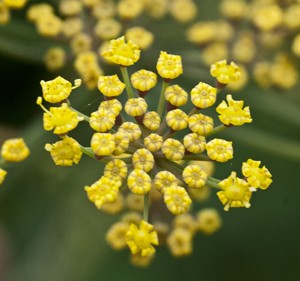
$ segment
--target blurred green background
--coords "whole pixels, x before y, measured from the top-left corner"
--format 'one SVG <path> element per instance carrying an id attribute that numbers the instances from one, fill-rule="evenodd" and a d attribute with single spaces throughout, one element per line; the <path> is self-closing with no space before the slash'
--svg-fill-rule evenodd
<path id="1" fill-rule="evenodd" d="M 234 141 L 235 156 L 233 161 L 217 166 L 215 177 L 222 179 L 228 176 L 231 170 L 240 171 L 242 162 L 249 158 L 262 161 L 272 173 L 274 182 L 267 191 L 254 193 L 251 209 L 234 209 L 226 213 L 215 195 L 206 203 L 198 207 L 214 206 L 220 211 L 224 224 L 220 231 L 209 237 L 198 235 L 194 241 L 194 253 L 189 257 L 178 259 L 171 256 L 167 249 L 159 248 L 153 264 L 147 269 L 141 269 L 131 266 L 128 260 L 128 251 L 115 252 L 106 243 L 104 237 L 108 228 L 118 218 L 100 213 L 88 200 L 83 187 L 99 178 L 102 165 L 84 157 L 77 167 L 57 168 L 44 148 L 44 143 L 57 140 L 51 133 L 42 131 L 42 112 L 35 104 L 36 97 L 41 95 L 39 81 L 52 79 L 59 74 L 47 73 L 41 62 L 43 53 L 52 42 L 40 38 L 28 23 L 23 22 L 22 12 L 14 14 L 14 20 L 6 26 L 0 27 L 0 108 L 1 142 L 8 136 L 23 136 L 31 150 L 31 157 L 25 162 L 7 166 L 8 175 L 0 190 L 0 280 L 15 281 L 52 281 L 56 280 L 75 281 L 155 280 L 252 281 L 300 281 L 300 210 L 299 206 L 300 156 L 300 85 L 286 93 L 273 90 L 264 90 L 251 83 L 235 96 L 245 100 L 250 107 L 254 122 L 242 128 L 233 128 L 219 135 Z M 160 49 L 180 54 L 189 54 L 191 46 L 184 43 L 184 25 L 173 27 L 173 22 L 168 17 L 162 22 L 146 22 L 158 33 L 153 48 L 142 56 L 145 65 L 152 61 L 152 71 Z M 90 93 L 81 88 L 72 100 L 76 108 L 80 109 L 98 97 L 97 91 Z M 218 1 L 204 1 L 199 19 L 214 16 L 213 9 Z M 199 78 L 183 76 L 180 81 L 190 88 L 200 81 L 202 73 L 209 70 L 199 69 Z M 74 73 L 65 72 L 67 78 L 75 79 Z M 79 126 L 79 136 L 84 130 L 84 126 Z M 184 65 L 187 70 L 189 65 Z"/>

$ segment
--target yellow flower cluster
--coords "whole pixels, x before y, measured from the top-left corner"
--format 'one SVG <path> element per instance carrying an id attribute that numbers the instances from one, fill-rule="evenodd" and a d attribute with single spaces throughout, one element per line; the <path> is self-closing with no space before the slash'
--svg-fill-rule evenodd
<path id="1" fill-rule="evenodd" d="M 7 24 L 10 20 L 11 14 L 11 10 L 17 9 L 21 9 L 26 5 L 27 1 L 28 0 L 2 0 L 0 3 L 0 25 L 2 25 Z"/>
<path id="2" fill-rule="evenodd" d="M 161 51 L 156 64 L 157 75 L 154 71 L 142 69 L 129 75 L 128 67 L 135 63 L 140 57 L 140 50 L 137 45 L 121 37 L 112 40 L 102 56 L 120 66 L 122 80 L 116 75 L 105 76 L 99 75 L 97 85 L 103 99 L 100 103 L 98 109 L 87 116 L 72 108 L 69 98 L 71 93 L 81 82 L 75 82 L 74 88 L 68 81 L 61 77 L 45 82 L 41 82 L 43 96 L 46 101 L 59 104 L 47 110 L 42 104 L 42 96 L 36 101 L 45 111 L 43 119 L 45 130 L 51 130 L 62 139 L 54 144 L 46 144 L 46 148 L 56 165 L 67 166 L 78 164 L 83 153 L 97 160 L 105 163 L 103 175 L 90 186 L 85 186 L 88 198 L 100 210 L 114 214 L 127 209 L 128 215 L 112 226 L 107 235 L 107 241 L 115 249 L 123 249 L 127 245 L 132 253 L 131 260 L 134 264 L 145 266 L 153 259 L 155 251 L 154 246 L 166 244 L 174 256 L 183 256 L 192 253 L 192 239 L 197 230 L 205 234 L 213 234 L 221 225 L 221 219 L 215 209 L 204 209 L 193 215 L 191 206 L 195 201 L 208 199 L 210 186 L 220 190 L 217 194 L 226 211 L 231 207 L 250 207 L 250 199 L 253 191 L 259 188 L 266 189 L 272 182 L 270 173 L 265 166 L 260 169 L 260 161 L 249 160 L 243 164 L 242 171 L 245 179 L 238 179 L 234 171 L 227 179 L 221 181 L 212 177 L 211 166 L 213 162 L 226 162 L 233 158 L 233 146 L 231 141 L 213 136 L 226 128 L 252 122 L 249 107 L 244 107 L 244 102 L 235 100 L 230 95 L 216 107 L 220 122 L 205 114 L 205 109 L 214 105 L 220 92 L 227 84 L 239 79 L 241 71 L 237 65 L 223 60 L 212 65 L 211 74 L 218 82 L 215 87 L 201 81 L 189 92 L 173 82 L 183 71 L 181 56 Z M 89 147 L 83 147 L 73 138 L 68 135 L 71 130 L 75 129 L 79 121 L 86 121 L 90 126 L 92 132 Z M 170 217 L 170 212 L 174 218 L 173 222 L 162 221 L 161 217 Z M 160 96 L 155 88 L 159 82 L 157 77 L 161 78 L 161 87 Z M 121 95 L 126 90 L 127 98 Z M 158 101 L 153 106 L 152 100 Z"/>
<path id="3" fill-rule="evenodd" d="M 0 165 L 1 166 L 7 163 L 14 162 L 20 162 L 24 160 L 30 155 L 30 151 L 23 138 L 11 138 L 13 139 L 8 139 L 4 141 L 5 142 L 1 145 L 0 154 Z M 0 186 L 4 181 L 7 174 L 7 171 L 3 169 L 0 166 Z"/>
<path id="4" fill-rule="evenodd" d="M 298 80 L 298 73 L 294 58 L 300 56 L 300 39 L 299 32 L 300 22 L 299 18 L 300 12 L 300 3 L 296 1 L 287 1 L 283 2 L 278 0 L 271 1 L 243 0 L 224 0 L 219 2 L 219 11 L 215 11 L 218 20 L 199 20 L 195 22 L 187 28 L 186 36 L 188 41 L 198 46 L 201 50 L 201 57 L 203 62 L 209 66 L 216 61 L 225 59 L 236 62 L 244 70 L 240 79 L 228 86 L 233 90 L 240 90 L 247 82 L 250 73 L 261 87 L 272 87 L 282 89 L 289 89 L 295 86 Z M 218 80 L 221 84 L 228 79 L 234 79 L 229 70 L 225 76 L 219 75 Z M 222 72 L 222 66 L 218 65 L 212 69 L 212 76 L 217 72 Z M 196 53 L 192 59 L 195 59 L 200 55 Z"/>
<path id="5" fill-rule="evenodd" d="M 197 13 L 197 6 L 194 0 L 164 0 L 160 1 L 154 0 L 141 1 L 137 0 L 120 0 L 116 1 L 112 0 L 99 1 L 83 0 L 59 0 L 55 8 L 49 3 L 45 1 L 37 4 L 32 4 L 27 11 L 27 18 L 31 23 L 35 25 L 37 32 L 42 36 L 53 40 L 53 46 L 48 49 L 44 56 L 44 61 L 48 70 L 52 71 L 56 71 L 62 68 L 67 64 L 73 64 L 84 84 L 90 89 L 95 89 L 97 86 L 98 77 L 103 74 L 102 68 L 102 64 L 114 62 L 119 63 L 125 66 L 132 65 L 139 57 L 139 51 L 148 49 L 153 44 L 154 36 L 152 32 L 141 26 L 138 18 L 143 17 L 149 17 L 153 20 L 161 20 L 168 12 L 178 23 L 186 23 L 192 21 L 195 17 Z M 7 22 L 9 18 L 9 8 L 15 8 L 20 7 L 28 0 L 3 0 L 0 4 L 0 22 Z M 140 82 L 136 89 L 146 92 L 149 86 Z M 69 49 L 56 44 L 63 39 L 70 47 Z M 124 33 L 124 37 L 114 41 L 114 44 L 109 44 L 110 40 L 117 38 Z M 130 56 L 125 56 L 127 60 L 123 60 L 123 53 L 128 51 L 132 52 Z M 106 55 L 100 58 L 98 57 L 103 51 Z M 128 43 L 124 43 L 125 37 Z M 149 81 L 150 85 L 154 83 Z M 130 25 L 126 24 L 130 21 Z"/>

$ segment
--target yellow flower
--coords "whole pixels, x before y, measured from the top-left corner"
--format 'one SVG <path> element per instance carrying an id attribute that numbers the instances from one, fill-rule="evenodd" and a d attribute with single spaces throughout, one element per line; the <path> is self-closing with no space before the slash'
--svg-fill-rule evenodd
<path id="1" fill-rule="evenodd" d="M 35 4 L 29 7 L 27 13 L 27 17 L 29 21 L 34 22 L 40 17 L 45 17 L 51 14 L 53 14 L 54 11 L 52 6 L 50 4 L 46 3 L 41 3 L 39 4 Z"/>
<path id="2" fill-rule="evenodd" d="M 83 22 L 81 18 L 76 17 L 72 17 L 70 18 L 66 18 L 63 23 L 62 31 L 63 35 L 67 37 L 67 38 L 71 38 L 74 36 L 78 35 L 83 29 Z"/>
<path id="3" fill-rule="evenodd" d="M 171 104 L 177 107 L 182 106 L 186 104 L 188 100 L 188 93 L 178 85 L 171 85 L 166 88 L 164 95 L 166 100 Z"/>
<path id="4" fill-rule="evenodd" d="M 38 17 L 36 20 L 36 26 L 39 33 L 43 36 L 49 37 L 53 37 L 57 36 L 61 33 L 62 29 L 62 20 L 58 17 L 53 14 L 49 14 L 42 17 Z"/>
<path id="5" fill-rule="evenodd" d="M 227 178 L 218 183 L 219 187 L 223 190 L 217 193 L 217 195 L 224 206 L 224 211 L 228 211 L 230 207 L 244 207 L 249 208 L 250 206 L 250 202 L 249 202 L 252 194 L 250 190 L 249 189 L 249 184 L 244 180 L 237 177 L 236 176 L 236 172 L 232 172 L 230 176 Z"/>
<path id="6" fill-rule="evenodd" d="M 143 50 L 148 49 L 151 45 L 154 39 L 154 35 L 152 33 L 141 27 L 135 26 L 137 27 L 132 27 L 127 29 L 125 35 L 127 40 L 131 40 L 132 41 L 139 46 L 140 49 Z"/>
<path id="7" fill-rule="evenodd" d="M 260 188 L 264 190 L 267 189 L 272 182 L 272 176 L 268 169 L 264 166 L 260 168 L 261 161 L 256 161 L 248 158 L 247 162 L 243 162 L 242 167 L 242 172 L 250 186 L 256 188 Z"/>
<path id="8" fill-rule="evenodd" d="M 101 102 L 99 107 L 98 109 L 102 108 L 112 113 L 116 116 L 118 116 L 121 110 L 122 110 L 122 106 L 121 102 L 120 102 L 116 99 L 109 99 L 111 100 L 103 101 Z"/>
<path id="9" fill-rule="evenodd" d="M 92 128 L 98 132 L 105 132 L 111 129 L 115 125 L 115 121 L 116 117 L 113 113 L 102 108 L 100 108 L 96 111 L 91 113 L 91 116 L 89 120 L 89 123 L 91 127 Z"/>
<path id="10" fill-rule="evenodd" d="M 152 152 L 158 151 L 160 150 L 163 143 L 163 137 L 158 134 L 154 133 L 151 134 L 144 138 L 144 144 L 147 149 Z"/>
<path id="11" fill-rule="evenodd" d="M 174 131 L 178 130 L 182 130 L 186 128 L 188 125 L 188 115 L 183 111 L 179 109 L 175 109 L 168 112 L 166 116 L 166 121 L 169 127 L 173 129 Z"/>
<path id="12" fill-rule="evenodd" d="M 0 185 L 3 183 L 7 174 L 7 173 L 4 169 L 0 168 Z"/>
<path id="13" fill-rule="evenodd" d="M 154 165 L 154 158 L 151 152 L 148 150 L 144 148 L 140 148 L 142 149 L 137 149 L 133 154 L 132 158 L 132 162 L 135 169 L 140 169 L 146 172 L 147 172 L 151 171 Z"/>
<path id="14" fill-rule="evenodd" d="M 115 150 L 113 151 L 113 155 L 119 155 L 123 153 L 128 149 L 130 140 L 129 139 L 128 135 L 126 133 L 118 131 L 114 135 L 115 146 Z"/>
<path id="15" fill-rule="evenodd" d="M 190 213 L 183 213 L 185 214 L 181 214 L 174 217 L 173 224 L 174 229 L 183 229 L 189 231 L 193 235 L 196 229 L 196 222 L 192 214 Z"/>
<path id="16" fill-rule="evenodd" d="M 126 242 L 130 249 L 132 254 L 136 254 L 140 252 L 142 257 L 144 256 L 148 256 L 154 253 L 155 251 L 154 247 L 151 245 L 157 245 L 159 244 L 157 234 L 152 225 L 147 222 L 143 220 L 140 223 L 139 227 L 138 228 L 136 224 L 131 224 L 126 234 Z"/>
<path id="17" fill-rule="evenodd" d="M 137 17 L 142 13 L 143 9 L 143 2 L 138 0 L 121 0 L 123 1 L 119 1 L 117 6 L 117 10 L 119 17 L 125 20 L 131 20 Z"/>
<path id="18" fill-rule="evenodd" d="M 226 1 L 222 1 L 220 6 L 221 12 L 225 17 L 234 20 L 239 20 L 246 16 L 247 14 L 248 6 L 247 8 L 247 3 L 243 0 L 224 0 Z"/>
<path id="19" fill-rule="evenodd" d="M 161 51 L 156 66 L 158 73 L 162 78 L 167 79 L 174 79 L 176 78 L 183 73 L 182 63 L 181 58 L 181 57 L 182 56 L 169 54 L 163 51 Z"/>
<path id="20" fill-rule="evenodd" d="M 222 224 L 222 220 L 217 210 L 212 208 L 205 208 L 207 209 L 203 209 L 197 213 L 196 217 L 197 219 L 197 227 L 199 231 L 204 233 L 205 234 L 210 235 L 214 233 L 220 228 Z"/>
<path id="21" fill-rule="evenodd" d="M 146 92 L 153 88 L 157 83 L 157 76 L 154 72 L 143 69 L 136 72 L 131 75 L 131 80 L 132 86 L 142 92 Z"/>
<path id="22" fill-rule="evenodd" d="M 183 141 L 184 146 L 186 149 L 188 151 L 195 154 L 199 154 L 205 150 L 206 148 L 206 142 L 205 137 L 202 136 L 196 133 L 192 133 L 185 135 Z"/>
<path id="23" fill-rule="evenodd" d="M 120 250 L 126 247 L 127 246 L 126 239 L 126 234 L 128 230 L 129 227 L 129 223 L 121 221 L 119 221 L 111 226 L 106 234 L 106 240 L 109 245 L 114 249 L 116 250 Z"/>
<path id="24" fill-rule="evenodd" d="M 150 130 L 154 131 L 155 130 L 159 129 L 161 121 L 161 119 L 157 112 L 153 111 L 148 111 L 150 112 L 146 112 L 144 116 L 143 121 L 144 126 Z"/>
<path id="25" fill-rule="evenodd" d="M 176 185 L 172 185 L 164 189 L 164 201 L 169 211 L 176 215 L 181 214 L 187 212 L 192 202 L 188 194 L 184 188 Z"/>
<path id="26" fill-rule="evenodd" d="M 40 83 L 42 88 L 43 96 L 43 97 L 47 102 L 52 103 L 58 103 L 67 99 L 69 96 L 72 90 L 80 86 L 81 82 L 81 80 L 79 79 L 75 80 L 75 86 L 72 87 L 71 83 L 67 80 L 60 76 L 59 76 L 53 80 L 47 81 L 42 80 Z"/>
<path id="27" fill-rule="evenodd" d="M 3 0 L 3 2 L 5 5 L 11 9 L 19 9 L 24 7 L 27 2 L 27 0 Z"/>
<path id="28" fill-rule="evenodd" d="M 115 149 L 115 142 L 114 137 L 112 134 L 108 133 L 94 133 L 91 140 L 91 147 L 94 153 L 98 156 L 107 156 L 112 154 L 112 153 Z"/>
<path id="29" fill-rule="evenodd" d="M 128 193 L 126 197 L 126 205 L 129 210 L 133 211 L 142 212 L 144 207 L 144 196 L 142 195 L 137 194 L 133 193 Z"/>
<path id="30" fill-rule="evenodd" d="M 140 138 L 141 134 L 141 130 L 139 126 L 138 125 L 131 122 L 125 122 L 119 127 L 118 132 L 122 132 L 126 134 L 128 137 L 130 142 L 134 141 Z"/>
<path id="31" fill-rule="evenodd" d="M 108 97 L 112 97 L 121 95 L 126 85 L 122 82 L 119 79 L 117 75 L 112 75 L 110 76 L 100 76 L 98 80 L 98 88 L 100 92 L 104 95 Z"/>
<path id="32" fill-rule="evenodd" d="M 54 129 L 54 134 L 65 134 L 70 131 L 77 127 L 78 123 L 78 122 L 83 120 L 83 117 L 79 116 L 78 113 L 72 110 L 68 107 L 67 103 L 63 103 L 60 107 L 50 107 L 50 111 L 45 112 L 43 116 L 44 125 L 44 129 L 48 131 Z"/>
<path id="33" fill-rule="evenodd" d="M 207 175 L 203 169 L 198 165 L 189 165 L 184 168 L 182 175 L 184 182 L 191 188 L 200 188 L 204 186 L 206 182 L 207 178 Z"/>
<path id="34" fill-rule="evenodd" d="M 104 40 L 110 40 L 119 36 L 122 29 L 122 27 L 121 23 L 112 18 L 101 18 L 96 24 L 94 28 L 94 31 L 96 35 L 100 38 Z"/>
<path id="35" fill-rule="evenodd" d="M 49 71 L 55 71 L 61 69 L 65 64 L 66 58 L 66 54 L 63 48 L 57 47 L 53 47 L 48 49 L 44 57 L 44 61 L 46 66 Z M 46 100 L 45 96 L 44 99 Z"/>
<path id="36" fill-rule="evenodd" d="M 146 101 L 142 98 L 130 98 L 132 99 L 128 99 L 126 103 L 124 108 L 127 114 L 131 116 L 140 116 L 144 114 L 147 110 L 148 105 L 147 105 Z"/>
<path id="37" fill-rule="evenodd" d="M 189 117 L 188 121 L 189 125 L 189 127 L 193 132 L 198 134 L 201 135 L 205 135 L 210 133 L 214 127 L 213 120 L 211 117 L 198 113 L 200 114 L 195 114 Z"/>
<path id="38" fill-rule="evenodd" d="M 283 19 L 283 12 L 280 6 L 274 4 L 264 5 L 259 5 L 257 4 L 254 10 L 253 15 L 252 21 L 256 26 L 257 27 L 263 31 L 268 31 L 272 30 L 277 27 L 282 23 Z"/>
<path id="39" fill-rule="evenodd" d="M 59 10 L 62 15 L 67 16 L 75 16 L 79 14 L 82 10 L 82 3 L 76 0 L 67 0 L 65 1 L 61 1 L 59 4 Z"/>
<path id="40" fill-rule="evenodd" d="M 161 149 L 166 158 L 173 161 L 177 161 L 182 159 L 184 155 L 185 151 L 185 149 L 183 145 L 180 141 L 170 138 L 169 138 L 164 141 L 164 142 Z"/>
<path id="41" fill-rule="evenodd" d="M 130 263 L 134 266 L 142 268 L 145 268 L 149 266 L 153 260 L 155 256 L 155 253 L 153 253 L 147 256 L 141 256 L 141 254 L 139 253 L 135 254 L 130 255 Z"/>
<path id="42" fill-rule="evenodd" d="M 151 188 L 151 179 L 149 175 L 144 171 L 139 169 L 135 169 L 128 175 L 127 182 L 128 188 L 134 193 L 136 194 L 143 195 L 149 192 Z"/>
<path id="43" fill-rule="evenodd" d="M 216 111 L 220 114 L 219 118 L 222 123 L 226 125 L 231 125 L 240 126 L 246 123 L 251 123 L 252 119 L 250 114 L 250 110 L 248 106 L 243 108 L 244 102 L 245 101 L 237 101 L 233 100 L 231 95 L 227 95 L 226 97 L 228 104 L 228 106 L 224 100 L 220 103 L 216 109 Z"/>
<path id="44" fill-rule="evenodd" d="M 20 162 L 24 160 L 29 156 L 30 152 L 23 138 L 11 138 L 13 139 L 8 139 L 2 144 L 1 151 L 1 157 L 7 162 Z"/>
<path id="45" fill-rule="evenodd" d="M 239 80 L 241 75 L 241 72 L 239 67 L 233 62 L 229 63 L 228 65 L 226 60 L 221 60 L 211 65 L 210 72 L 212 76 L 216 78 L 218 82 L 225 85 L 231 82 L 234 82 Z"/>
<path id="46" fill-rule="evenodd" d="M 193 0 L 174 0 L 171 5 L 170 10 L 171 15 L 178 21 L 182 23 L 186 23 L 192 20 L 196 16 L 197 12 L 197 7 Z"/>
<path id="47" fill-rule="evenodd" d="M 75 61 L 75 66 L 78 72 L 81 73 L 84 69 L 91 68 L 91 66 L 96 64 L 97 59 L 96 61 L 95 53 L 91 51 L 92 47 L 92 39 L 90 35 L 82 31 L 76 34 L 72 37 L 70 42 L 71 48 L 74 54 L 78 55 L 78 56 Z"/>
<path id="48" fill-rule="evenodd" d="M 106 59 L 113 62 L 114 63 L 123 66 L 128 66 L 132 65 L 137 61 L 139 60 L 140 56 L 140 51 L 138 45 L 134 44 L 130 39 L 126 44 L 124 35 L 121 37 L 110 41 L 110 44 L 108 49 L 104 51 L 103 51 L 101 55 Z"/>
<path id="49" fill-rule="evenodd" d="M 170 187 L 172 186 L 176 186 L 178 185 L 178 181 L 175 175 L 168 171 L 161 171 L 157 173 L 154 178 L 154 185 L 157 189 L 159 191 L 163 193 L 164 193 L 165 189 Z"/>
<path id="50" fill-rule="evenodd" d="M 211 106 L 216 102 L 217 90 L 217 89 L 205 83 L 201 82 L 199 82 L 191 91 L 191 100 L 194 105 L 199 108 L 206 108 Z"/>
<path id="51" fill-rule="evenodd" d="M 170 250 L 172 255 L 176 257 L 180 257 L 190 255 L 192 252 L 192 233 L 188 230 L 181 228 L 175 228 L 169 235 L 167 238 L 167 243 L 168 247 Z"/>
<path id="52" fill-rule="evenodd" d="M 225 162 L 233 158 L 233 153 L 232 142 L 221 139 L 219 139 L 215 138 L 207 143 L 206 146 L 207 154 L 209 158 L 218 162 Z"/>
<path id="53" fill-rule="evenodd" d="M 106 203 L 103 206 L 102 204 L 101 210 L 102 212 L 113 215 L 117 214 L 124 210 L 124 198 L 122 194 L 120 193 L 118 193 L 116 200 L 112 202 Z"/>
<path id="54" fill-rule="evenodd" d="M 50 152 L 52 158 L 55 164 L 59 166 L 71 166 L 74 164 L 72 163 L 78 164 L 81 158 L 82 154 L 81 148 L 78 142 L 74 139 L 70 137 L 66 136 L 60 141 L 55 142 L 57 143 L 51 144 L 47 144 L 45 145 L 45 149 Z"/>
<path id="55" fill-rule="evenodd" d="M 117 179 L 121 181 L 124 180 L 127 176 L 128 170 L 127 166 L 125 162 L 119 159 L 113 159 L 106 164 L 104 168 L 104 176 L 108 178 L 119 178 Z"/>
<path id="56" fill-rule="evenodd" d="M 98 63 L 98 61 L 97 54 L 91 51 L 83 51 L 85 52 L 80 51 L 80 52 L 77 56 L 74 64 L 77 71 L 80 75 L 81 77 L 88 89 L 93 89 L 97 87 L 98 80 L 99 76 L 101 76 L 103 72 Z"/>
<path id="57" fill-rule="evenodd" d="M 117 198 L 121 184 L 121 182 L 116 180 L 110 179 L 104 176 L 103 175 L 100 179 L 90 186 L 85 186 L 85 190 L 90 201 L 94 203 L 97 208 L 100 209 L 103 205 L 107 203 L 114 202 Z"/>

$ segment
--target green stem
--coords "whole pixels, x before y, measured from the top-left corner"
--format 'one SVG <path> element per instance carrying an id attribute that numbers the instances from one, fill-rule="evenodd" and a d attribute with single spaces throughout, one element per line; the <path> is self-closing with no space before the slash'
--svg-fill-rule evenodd
<path id="1" fill-rule="evenodd" d="M 199 110 L 195 107 L 189 112 L 188 116 L 190 116 L 197 113 L 198 111 Z"/>
<path id="2" fill-rule="evenodd" d="M 208 156 L 204 155 L 195 154 L 191 154 L 189 155 L 185 155 L 182 160 L 188 160 L 203 161 L 212 161 Z"/>
<path id="3" fill-rule="evenodd" d="M 217 182 L 211 180 L 211 178 L 209 177 L 206 182 L 207 185 L 213 188 L 221 190 L 219 189 L 221 189 L 218 184 Z"/>
<path id="4" fill-rule="evenodd" d="M 163 80 L 160 96 L 159 102 L 157 110 L 158 115 L 162 118 L 163 118 L 164 112 L 165 103 L 165 99 L 164 95 L 165 91 L 169 84 L 169 82 L 168 82 L 164 80 Z"/>
<path id="5" fill-rule="evenodd" d="M 81 146 L 81 151 L 88 156 L 94 159 L 96 159 L 94 153 L 90 147 L 85 147 Z"/>
<path id="6" fill-rule="evenodd" d="M 214 128 L 213 129 L 210 133 L 206 134 L 205 137 L 210 136 L 214 134 L 218 133 L 226 129 L 228 127 L 223 124 L 220 125 Z"/>
<path id="7" fill-rule="evenodd" d="M 124 82 L 126 86 L 126 88 L 128 99 L 130 99 L 134 98 L 134 94 L 133 91 L 129 77 L 128 71 L 127 68 L 128 67 L 122 66 L 120 67 Z"/>
<path id="8" fill-rule="evenodd" d="M 80 112 L 72 107 L 68 101 L 69 108 L 73 111 L 76 112 L 79 116 L 83 117 L 85 121 L 89 122 L 90 118 L 86 115 Z"/>
<path id="9" fill-rule="evenodd" d="M 149 200 L 150 202 L 149 198 L 150 200 L 149 192 L 145 194 L 144 197 L 144 203 L 143 216 L 143 220 L 147 222 L 148 222 L 149 216 L 149 204 L 150 206 L 149 202 L 150 204 Z"/>

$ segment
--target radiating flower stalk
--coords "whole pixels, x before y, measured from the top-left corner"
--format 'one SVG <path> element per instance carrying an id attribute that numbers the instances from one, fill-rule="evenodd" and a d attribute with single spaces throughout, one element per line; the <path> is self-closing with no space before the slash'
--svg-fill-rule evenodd
<path id="1" fill-rule="evenodd" d="M 108 76 L 99 75 L 97 86 L 103 100 L 96 111 L 87 116 L 72 108 L 70 94 L 81 85 L 76 79 L 73 87 L 70 82 L 59 76 L 53 80 L 41 82 L 43 97 L 38 97 L 37 102 L 44 110 L 44 130 L 51 131 L 61 138 L 56 143 L 44 145 L 57 166 L 68 166 L 78 164 L 83 154 L 104 163 L 104 173 L 98 180 L 84 188 L 90 201 L 100 210 L 114 214 L 125 211 L 118 222 L 109 228 L 106 240 L 114 249 L 119 250 L 128 246 L 131 253 L 131 260 L 135 265 L 146 266 L 154 258 L 156 246 L 165 244 L 176 258 L 192 254 L 192 239 L 198 231 L 208 235 L 218 230 L 222 223 L 219 213 L 213 208 L 198 210 L 196 202 L 208 199 L 211 189 L 217 189 L 217 195 L 225 211 L 239 207 L 249 208 L 252 195 L 257 189 L 266 189 L 272 182 L 272 176 L 265 166 L 261 167 L 261 162 L 251 159 L 246 160 L 242 165 L 242 178 L 237 177 L 237 172 L 233 171 L 226 179 L 219 180 L 212 177 L 213 166 L 215 162 L 224 163 L 230 161 L 234 155 L 233 142 L 217 136 L 220 131 L 252 122 L 249 106 L 244 106 L 244 101 L 235 99 L 229 94 L 216 108 L 219 120 L 215 120 L 206 114 L 206 109 L 216 105 L 218 95 L 222 96 L 227 84 L 237 82 L 241 75 L 240 69 L 234 62 L 228 63 L 224 60 L 211 64 L 211 75 L 217 80 L 216 87 L 201 81 L 188 92 L 174 81 L 183 73 L 181 56 L 161 51 L 156 64 L 156 71 L 142 69 L 130 74 L 130 67 L 140 59 L 140 48 L 131 41 L 127 41 L 124 36 L 112 40 L 102 56 L 120 67 L 121 78 L 118 74 Z M 93 132 L 89 147 L 84 147 L 75 139 L 70 136 L 79 122 L 88 122 Z M 122 103 L 120 97 L 126 89 L 127 95 L 126 101 Z M 48 110 L 42 105 L 43 99 L 52 105 Z M 157 101 L 154 105 L 151 100 Z"/>
<path id="2" fill-rule="evenodd" d="M 11 163 L 15 163 L 24 161 L 30 154 L 30 151 L 28 147 L 23 138 L 12 138 L 4 141 L 0 148 L 0 185 L 2 185 L 7 175 L 7 171 L 3 168 L 6 164 Z"/>

